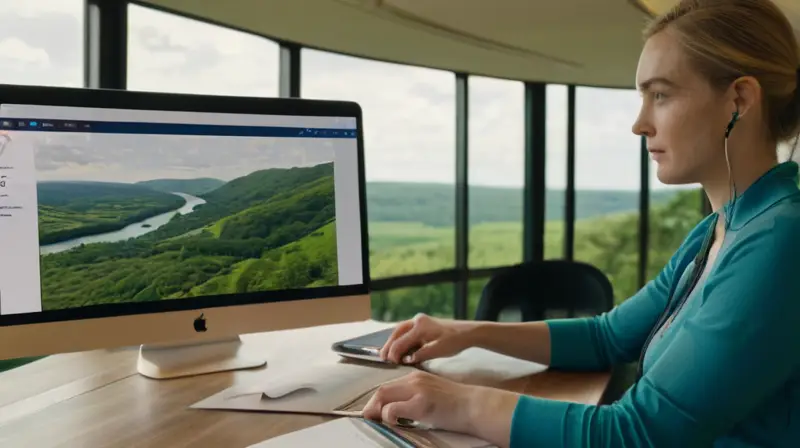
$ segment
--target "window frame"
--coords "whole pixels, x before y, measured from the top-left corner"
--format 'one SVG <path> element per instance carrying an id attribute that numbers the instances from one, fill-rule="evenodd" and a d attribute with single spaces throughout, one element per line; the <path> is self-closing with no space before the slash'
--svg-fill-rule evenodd
<path id="1" fill-rule="evenodd" d="M 127 6 L 133 4 L 225 28 L 232 29 L 277 42 L 280 46 L 279 69 L 280 97 L 301 97 L 301 49 L 307 48 L 352 56 L 346 53 L 307 46 L 233 27 L 195 16 L 137 1 L 123 0 L 85 0 L 85 78 L 87 87 L 122 89 L 126 88 L 127 62 Z M 507 269 L 511 266 L 470 269 L 468 263 L 469 233 L 469 200 L 468 166 L 469 154 L 468 123 L 468 86 L 470 73 L 454 73 L 456 88 L 456 144 L 454 149 L 456 176 L 455 267 L 432 272 L 375 279 L 370 282 L 370 289 L 375 292 L 410 287 L 416 287 L 439 283 L 453 283 L 455 288 L 454 318 L 467 319 L 469 281 L 477 279 L 486 279 Z M 523 262 L 541 261 L 544 257 L 545 207 L 546 189 L 546 83 L 521 80 L 525 86 L 524 126 L 525 132 L 524 154 L 525 166 L 523 193 Z M 564 259 L 572 259 L 574 252 L 575 204 L 575 85 L 568 85 L 567 161 L 564 220 Z M 642 139 L 639 200 L 638 281 L 640 287 L 645 285 L 648 245 L 649 186 L 649 159 Z M 394 61 L 359 57 L 364 59 L 398 63 Z"/>

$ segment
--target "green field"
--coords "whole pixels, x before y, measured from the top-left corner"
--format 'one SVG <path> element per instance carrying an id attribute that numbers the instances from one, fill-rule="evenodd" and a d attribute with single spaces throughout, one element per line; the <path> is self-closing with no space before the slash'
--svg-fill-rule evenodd
<path id="1" fill-rule="evenodd" d="M 309 168 L 273 169 L 258 171 L 231 181 L 200 196 L 207 202 L 188 214 L 177 214 L 166 224 L 138 238 L 115 242 L 83 245 L 72 250 L 41 256 L 43 308 L 49 310 L 100 304 L 178 299 L 193 296 L 321 286 L 338 284 L 335 227 L 333 164 L 329 163 Z M 118 184 L 94 186 L 96 192 L 108 188 L 119 190 Z M 150 198 L 160 194 L 173 195 L 150 190 Z M 60 190 L 62 195 L 70 196 L 68 191 Z M 149 189 L 139 184 L 135 189 Z"/>
<path id="2" fill-rule="evenodd" d="M 436 193 L 425 194 L 420 190 L 417 202 L 409 198 L 416 221 L 398 219 L 403 206 L 401 199 L 389 197 L 389 193 L 380 190 L 385 196 L 371 199 L 370 218 L 378 216 L 395 220 L 370 222 L 370 264 L 373 277 L 378 278 L 427 272 L 454 267 L 454 229 L 452 218 L 447 225 L 441 225 L 443 213 L 433 213 L 446 208 L 423 198 L 437 197 Z M 638 290 L 638 192 L 577 192 L 576 213 L 584 218 L 576 220 L 574 258 L 591 263 L 606 273 L 614 286 L 615 302 L 620 303 Z M 522 261 L 522 228 L 521 207 L 515 208 L 518 193 L 510 189 L 504 196 L 499 188 L 482 195 L 472 207 L 481 207 L 478 215 L 471 213 L 468 265 L 475 268 L 504 266 Z M 700 192 L 695 190 L 676 192 L 660 192 L 651 196 L 648 263 L 648 277 L 654 277 L 691 229 L 701 218 Z M 378 319 L 396 320 L 410 317 L 419 312 L 452 317 L 454 291 L 452 283 L 409 288 L 373 294 L 373 316 Z M 547 215 L 556 218 L 545 223 L 545 258 L 554 259 L 563 257 L 563 201 L 558 201 L 559 192 L 548 192 Z M 469 309 L 473 314 L 486 279 L 476 279 L 469 283 Z M 394 204 L 393 210 L 382 211 L 383 204 Z M 437 188 L 432 186 L 416 186 L 419 190 Z M 485 199 L 490 200 L 485 208 L 480 206 Z M 597 199 L 602 194 L 606 195 L 605 199 Z M 408 186 L 398 191 L 409 191 Z M 580 207 L 588 203 L 587 210 Z"/>

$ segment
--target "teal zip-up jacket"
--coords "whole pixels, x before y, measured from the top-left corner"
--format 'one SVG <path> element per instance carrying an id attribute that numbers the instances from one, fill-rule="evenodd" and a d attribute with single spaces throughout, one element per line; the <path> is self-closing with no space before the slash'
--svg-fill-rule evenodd
<path id="1" fill-rule="evenodd" d="M 732 214 L 728 203 L 723 212 L 732 216 L 722 246 L 707 276 L 699 282 L 670 325 L 654 337 L 646 350 L 641 378 L 615 403 L 602 406 L 586 405 L 522 396 L 515 407 L 511 429 L 511 447 L 528 447 L 800 447 L 800 194 L 797 186 L 798 164 L 788 161 L 771 169 L 735 200 Z M 631 298 L 608 313 L 589 318 L 548 320 L 551 337 L 551 368 L 566 370 L 605 370 L 616 364 L 637 361 L 647 338 L 664 311 L 673 285 L 676 300 L 687 286 L 692 265 L 716 216 L 712 214 L 694 228 L 659 275 Z"/>

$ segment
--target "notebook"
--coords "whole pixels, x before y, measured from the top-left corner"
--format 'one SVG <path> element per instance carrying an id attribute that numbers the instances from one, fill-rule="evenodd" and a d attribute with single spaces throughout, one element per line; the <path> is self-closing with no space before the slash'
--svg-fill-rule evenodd
<path id="1" fill-rule="evenodd" d="M 395 448 L 399 446 L 388 439 L 362 419 L 356 418 L 341 418 L 264 441 L 248 448 L 284 448 L 307 447 L 386 448 Z M 439 430 L 413 430 L 391 427 L 391 429 L 418 447 L 425 448 L 495 448 L 495 446 L 479 439 L 470 436 Z"/>

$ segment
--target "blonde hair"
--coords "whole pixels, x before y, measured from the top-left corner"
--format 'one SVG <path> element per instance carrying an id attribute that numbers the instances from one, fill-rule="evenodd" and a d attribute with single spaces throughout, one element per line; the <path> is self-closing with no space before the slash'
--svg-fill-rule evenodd
<path id="1" fill-rule="evenodd" d="M 702 73 L 715 88 L 726 89 L 736 79 L 743 76 L 751 76 L 757 79 L 762 89 L 766 124 L 775 142 L 785 142 L 795 137 L 795 146 L 800 133 L 800 52 L 790 21 L 771 0 L 682 0 L 668 12 L 654 19 L 643 32 L 646 39 L 667 28 L 674 32 L 687 53 L 694 67 Z"/>

